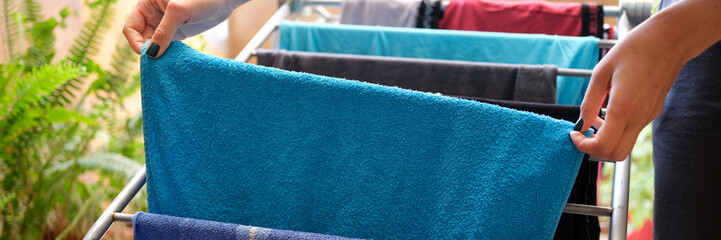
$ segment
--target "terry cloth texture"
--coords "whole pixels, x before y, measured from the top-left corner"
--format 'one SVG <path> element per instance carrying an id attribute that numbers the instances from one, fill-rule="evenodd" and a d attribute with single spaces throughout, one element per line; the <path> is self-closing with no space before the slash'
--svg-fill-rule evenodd
<path id="1" fill-rule="evenodd" d="M 445 30 L 348 25 L 315 24 L 299 22 L 285 21 L 280 24 L 280 48 L 285 50 L 315 52 L 419 58 L 515 64 L 528 64 L 535 65 L 546 64 L 555 65 L 562 68 L 593 69 L 598 59 L 598 39 L 593 37 L 579 37 L 553 36 L 537 34 L 520 34 Z M 557 99 L 559 104 L 570 105 L 581 105 L 589 79 L 559 76 L 557 80 Z"/>
<path id="2" fill-rule="evenodd" d="M 556 240 L 566 239 L 573 240 L 597 240 L 600 236 L 600 227 L 598 217 L 564 213 L 560 220 L 554 236 Z M 468 99 L 492 104 L 513 109 L 531 112 L 548 116 L 555 118 L 575 122 L 580 114 L 580 106 L 573 106 L 524 102 L 489 99 L 461 96 L 454 96 L 456 97 Z M 574 184 L 571 194 L 567 202 L 572 203 L 592 205 L 597 205 L 597 188 L 598 162 L 589 162 L 587 154 L 582 163 Z"/>
<path id="3" fill-rule="evenodd" d="M 398 27 L 415 27 L 417 20 L 419 7 L 422 0 L 343 0 L 341 3 L 341 18 L 340 23 L 345 24 L 372 25 Z"/>
<path id="4" fill-rule="evenodd" d="M 653 122 L 653 156 L 655 172 L 654 208 L 653 223 L 654 239 L 718 239 L 721 222 L 721 208 L 718 204 L 721 200 L 721 157 L 719 153 L 721 130 L 717 120 L 721 118 L 721 40 L 685 64 L 678 75 L 665 100 L 662 112 Z M 663 9 L 678 1 L 671 0 L 662 0 L 660 8 Z"/>
<path id="5" fill-rule="evenodd" d="M 484 99 L 482 96 L 499 99 L 512 99 L 516 97 L 530 102 L 535 95 L 549 95 L 546 102 L 555 102 L 555 71 L 544 79 L 543 75 L 531 70 L 529 77 L 542 78 L 537 80 L 541 82 L 548 81 L 554 88 L 549 89 L 543 85 L 528 83 L 518 88 L 539 90 L 534 94 L 522 94 L 513 91 L 516 80 L 515 76 L 522 72 L 519 65 L 510 65 L 438 60 L 370 56 L 303 52 L 279 50 L 266 50 L 260 49 L 257 54 L 259 65 L 295 71 L 349 79 L 428 92 L 439 92 L 446 95 L 453 94 L 465 95 L 465 98 L 519 110 L 527 111 L 569 121 L 576 121 L 580 113 L 580 107 L 576 106 Z M 600 231 L 598 217 L 569 214 L 564 213 L 561 218 L 554 239 L 598 239 Z M 597 162 L 590 163 L 583 161 L 570 196 L 568 202 L 581 204 L 596 205 L 596 181 L 598 166 Z M 535 66 L 536 68 L 550 70 L 548 67 Z"/>
<path id="6" fill-rule="evenodd" d="M 279 50 L 257 50 L 258 65 L 273 67 L 288 70 L 362 81 L 372 83 L 432 93 L 437 92 L 446 95 L 458 95 L 507 100 L 548 103 L 556 103 L 556 87 L 557 67 L 550 65 L 531 65 L 480 63 L 476 62 L 387 57 L 341 54 L 303 52 Z"/>
<path id="7" fill-rule="evenodd" d="M 132 220 L 133 226 L 133 239 L 138 240 L 181 240 L 185 239 L 202 240 L 304 240 L 349 240 L 351 239 L 336 236 L 292 231 L 271 229 L 196 219 L 188 218 L 184 218 L 158 214 L 139 212 L 134 215 Z"/>
<path id="8" fill-rule="evenodd" d="M 202 54 L 179 42 L 172 42 L 162 58 L 152 59 L 143 54 L 141 62 L 141 78 L 149 212 L 168 215 L 358 238 L 391 239 L 445 239 L 493 237 L 505 239 L 551 238 L 558 222 L 584 155 L 575 148 L 568 136 L 574 124 L 548 117 L 477 102 L 391 87 L 263 67 Z"/>

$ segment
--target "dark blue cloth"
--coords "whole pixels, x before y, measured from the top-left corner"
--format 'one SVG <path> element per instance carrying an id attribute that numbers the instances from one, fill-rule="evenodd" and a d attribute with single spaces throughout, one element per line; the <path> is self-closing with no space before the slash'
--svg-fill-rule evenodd
<path id="1" fill-rule="evenodd" d="M 681 71 L 666 98 L 662 113 L 653 123 L 653 154 L 655 171 L 654 224 L 654 239 L 719 239 L 718 229 L 721 224 L 721 177 L 721 129 L 718 124 L 721 119 L 721 42 L 717 42 L 700 55 L 687 63 Z M 662 8 L 669 5 L 674 1 L 662 1 Z"/>
<path id="2" fill-rule="evenodd" d="M 177 217 L 165 215 L 139 212 L 133 216 L 133 238 L 136 240 L 180 240 L 184 239 L 203 240 L 294 240 L 350 240 L 352 239 L 342 237 L 311 233 L 271 229 L 241 225 L 194 219 Z"/>
<path id="3" fill-rule="evenodd" d="M 571 122 L 472 101 L 360 82 L 268 68 L 202 54 L 179 42 L 172 42 L 162 58 L 152 59 L 143 54 L 141 61 L 142 102 L 147 171 L 148 206 L 150 212 L 193 218 L 351 237 L 382 239 L 447 239 L 491 237 L 505 239 L 552 238 L 583 157 L 567 135 L 574 128 Z"/>

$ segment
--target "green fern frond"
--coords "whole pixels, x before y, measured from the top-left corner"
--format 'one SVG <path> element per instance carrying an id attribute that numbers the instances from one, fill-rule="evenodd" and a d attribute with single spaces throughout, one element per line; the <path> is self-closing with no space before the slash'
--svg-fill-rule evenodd
<path id="1" fill-rule="evenodd" d="M 26 76 L 20 81 L 17 82 L 14 87 L 7 88 L 1 103 L 11 103 L 0 105 L 0 113 L 2 116 L 11 117 L 16 115 L 22 111 L 34 106 L 39 101 L 44 97 L 50 94 L 56 89 L 68 81 L 69 79 L 76 78 L 85 72 L 84 67 L 63 63 L 40 66 L 32 69 L 30 74 Z"/>
<path id="2" fill-rule="evenodd" d="M 50 175 L 54 173 L 64 171 L 74 166 L 87 170 L 93 170 L 98 169 L 107 172 L 120 174 L 128 179 L 132 178 L 142 166 L 142 164 L 132 159 L 116 153 L 94 153 L 87 156 L 77 159 L 77 161 L 67 161 L 56 164 L 50 168 L 45 173 L 46 175 Z"/>
<path id="3" fill-rule="evenodd" d="M 81 33 L 75 40 L 70 51 L 70 60 L 76 63 L 85 63 L 89 57 L 97 53 L 98 49 L 98 45 L 102 39 L 102 36 L 110 26 L 114 14 L 113 3 L 111 2 L 104 2 L 96 8 L 93 9 L 93 13 L 88 21 L 84 23 L 84 27 Z"/>
<path id="4" fill-rule="evenodd" d="M 38 21 L 40 17 L 42 9 L 41 5 L 39 4 L 34 0 L 23 0 L 23 8 L 25 16 L 25 19 L 30 22 L 33 23 Z"/>
<path id="5" fill-rule="evenodd" d="M 12 0 L 3 0 L 2 10 L 1 14 L 2 14 L 3 27 L 2 36 L 6 45 L 4 49 L 5 49 L 7 55 L 11 61 L 15 59 L 18 54 L 18 48 L 17 44 L 21 44 L 16 40 L 19 39 L 18 34 L 19 33 L 16 18 L 15 19 L 16 11 Z"/>
<path id="6" fill-rule="evenodd" d="M 6 146 L 18 137 L 34 128 L 44 125 L 70 122 L 83 123 L 89 126 L 94 126 L 99 123 L 77 111 L 62 108 L 39 109 L 35 108 L 23 111 L 21 115 L 15 118 L 14 120 L 7 130 L 2 132 L 3 136 L 0 146 Z"/>
<path id="7" fill-rule="evenodd" d="M 16 198 L 16 195 L 13 193 L 4 194 L 6 193 L 0 193 L 0 211 L 2 211 L 7 203 L 8 203 Z"/>
<path id="8" fill-rule="evenodd" d="M 70 49 L 70 55 L 68 60 L 74 63 L 86 65 L 86 67 L 91 67 L 91 62 L 89 58 L 97 53 L 99 44 L 102 41 L 103 35 L 109 28 L 115 11 L 112 7 L 114 2 L 110 1 L 98 2 L 99 6 L 91 7 L 92 13 L 90 19 L 84 23 L 83 29 L 78 37 L 76 37 L 74 42 Z M 57 105 L 63 105 L 69 103 L 75 98 L 75 93 L 70 89 L 80 89 L 83 83 L 83 79 L 79 78 L 73 78 L 58 88 L 53 94 L 51 101 Z"/>
<path id="9" fill-rule="evenodd" d="M 115 51 L 112 56 L 111 68 L 109 71 L 99 74 L 99 78 L 93 83 L 88 91 L 91 92 L 103 90 L 109 93 L 114 93 L 116 100 L 122 101 L 122 100 L 136 92 L 139 88 L 139 82 L 130 77 L 137 71 L 135 67 L 137 62 L 139 61 L 139 57 L 132 49 L 129 44 L 125 41 L 124 36 L 120 35 L 116 47 Z"/>

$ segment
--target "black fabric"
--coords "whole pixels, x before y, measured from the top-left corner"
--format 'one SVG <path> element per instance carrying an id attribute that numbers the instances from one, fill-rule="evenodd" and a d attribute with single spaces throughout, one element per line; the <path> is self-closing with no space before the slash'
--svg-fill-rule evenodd
<path id="1" fill-rule="evenodd" d="M 665 100 L 662 113 L 653 123 L 653 154 L 655 170 L 654 239 L 718 239 L 718 226 L 721 226 L 721 172 L 721 129 L 718 124 L 721 117 L 721 42 L 717 42 L 703 53 L 686 64 L 681 71 Z"/>
<path id="2" fill-rule="evenodd" d="M 419 6 L 418 15 L 416 23 L 416 28 L 425 28 L 438 29 L 438 25 L 443 16 L 444 12 L 442 6 L 442 2 L 439 0 L 423 0 Z"/>
<path id="3" fill-rule="evenodd" d="M 580 106 L 574 106 L 537 103 L 497 100 L 472 97 L 455 96 L 461 98 L 493 104 L 504 107 L 546 115 L 558 119 L 575 122 L 580 115 Z M 563 213 L 559 223 L 554 238 L 558 240 L 565 239 L 582 239 L 597 240 L 600 236 L 600 229 L 599 222 L 597 217 Z M 570 196 L 568 202 L 573 203 L 592 205 L 596 205 L 597 193 L 598 162 L 589 162 L 587 154 L 581 166 Z"/>
<path id="4" fill-rule="evenodd" d="M 681 70 L 665 100 L 662 114 L 653 121 L 653 155 L 655 171 L 654 209 L 653 222 L 654 239 L 719 239 L 718 227 L 721 226 L 721 176 L 721 130 L 717 121 L 721 118 L 721 41 L 711 46 L 700 55 L 687 63 Z M 666 7 L 675 1 L 662 0 L 661 7 Z"/>
<path id="5" fill-rule="evenodd" d="M 529 65 L 488 63 L 393 57 L 365 56 L 342 54 L 320 53 L 274 50 L 258 50 L 257 55 L 259 65 L 274 67 L 282 69 L 356 80 L 426 92 L 436 92 L 448 95 L 459 95 L 497 99 L 535 102 L 556 103 L 556 89 L 557 67 L 549 65 Z"/>
<path id="6" fill-rule="evenodd" d="M 582 3 L 582 29 L 581 36 L 594 36 L 603 39 L 604 31 L 603 27 L 604 23 L 604 18 L 603 5 L 594 3 Z"/>

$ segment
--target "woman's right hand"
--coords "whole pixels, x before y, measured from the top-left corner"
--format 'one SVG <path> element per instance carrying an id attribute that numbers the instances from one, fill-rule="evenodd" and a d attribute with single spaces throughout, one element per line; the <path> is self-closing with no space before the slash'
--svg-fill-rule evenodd
<path id="1" fill-rule="evenodd" d="M 123 28 L 123 32 L 130 45 L 135 52 L 140 54 L 143 45 L 149 38 L 151 40 L 146 52 L 151 58 L 157 58 L 163 55 L 171 40 L 181 40 L 198 34 L 213 27 L 228 18 L 234 9 L 248 0 L 140 0 L 127 18 Z"/>

